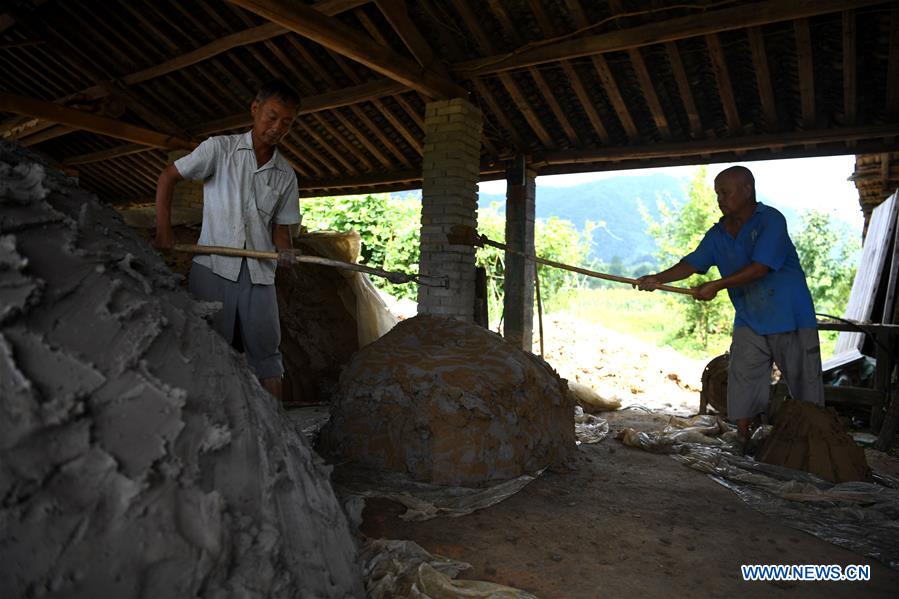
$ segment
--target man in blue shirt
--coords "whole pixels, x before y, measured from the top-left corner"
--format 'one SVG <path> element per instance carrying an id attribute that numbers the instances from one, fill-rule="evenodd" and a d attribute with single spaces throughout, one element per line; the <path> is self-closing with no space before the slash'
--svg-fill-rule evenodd
<path id="1" fill-rule="evenodd" d="M 723 171 L 715 178 L 715 189 L 722 218 L 710 228 L 696 249 L 671 268 L 657 274 L 638 278 L 639 289 L 651 291 L 663 284 L 684 279 L 695 273 L 703 274 L 713 265 L 717 266 L 722 278 L 699 285 L 692 291 L 696 300 L 709 301 L 720 291 L 726 289 L 735 308 L 735 315 L 728 380 L 728 416 L 737 421 L 739 438 L 744 442 L 748 439 L 750 420 L 767 410 L 772 362 L 781 370 L 793 398 L 824 405 L 819 341 L 813 303 L 795 247 L 789 237 L 785 219 L 779 211 L 756 201 L 754 177 L 749 169 L 737 165 Z"/>

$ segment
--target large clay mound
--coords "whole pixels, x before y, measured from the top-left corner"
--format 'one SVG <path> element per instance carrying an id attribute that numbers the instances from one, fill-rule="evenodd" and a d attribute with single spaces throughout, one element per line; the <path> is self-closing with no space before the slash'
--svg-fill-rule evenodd
<path id="1" fill-rule="evenodd" d="M 193 302 L 158 256 L 92 195 L 25 158 L 9 145 L 0 146 L 0 524 L 0 597 L 51 596 L 86 597 L 354 597 L 364 595 L 354 543 L 329 482 L 327 470 L 255 380 L 244 359 L 228 347 L 202 319 L 212 305 Z"/>
<path id="2" fill-rule="evenodd" d="M 336 269 L 312 264 L 300 264 L 288 269 L 279 268 L 275 276 L 282 332 L 281 350 L 285 367 L 283 397 L 285 404 L 326 402 L 331 400 L 338 381 L 340 370 L 359 347 L 356 318 L 346 308 L 340 296 L 351 292 L 347 280 Z M 176 252 L 165 258 L 169 268 L 184 277 L 185 288 L 193 254 Z M 176 243 L 192 245 L 198 243 L 199 229 L 180 226 L 174 228 Z M 317 249 L 295 238 L 294 243 L 304 254 L 318 255 Z M 139 229 L 141 234 L 149 243 L 156 231 L 151 229 Z"/>
<path id="3" fill-rule="evenodd" d="M 322 433 L 327 449 L 342 457 L 379 468 L 407 472 L 417 480 L 458 485 L 473 485 L 491 480 L 515 477 L 565 460 L 575 447 L 574 404 L 562 379 L 542 360 L 507 343 L 501 337 L 475 325 L 433 316 L 419 316 L 402 322 L 382 338 L 359 351 L 342 373 L 330 423 Z"/>
<path id="4" fill-rule="evenodd" d="M 785 401 L 778 412 L 773 430 L 756 456 L 759 461 L 812 473 L 830 482 L 871 481 L 871 471 L 866 461 L 864 452 L 844 430 L 838 415 L 834 409 L 821 407 L 805 401 Z"/>

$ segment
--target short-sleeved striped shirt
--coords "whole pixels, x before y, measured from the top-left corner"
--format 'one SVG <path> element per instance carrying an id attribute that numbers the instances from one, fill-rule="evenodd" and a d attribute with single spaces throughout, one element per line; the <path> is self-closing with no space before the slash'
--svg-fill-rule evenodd
<path id="1" fill-rule="evenodd" d="M 242 134 L 212 137 L 204 141 L 190 154 L 176 161 L 175 167 L 184 179 L 204 181 L 204 197 L 203 220 L 199 244 L 269 251 L 276 251 L 272 237 L 273 224 L 287 225 L 300 223 L 297 177 L 289 165 L 276 149 L 272 158 L 262 167 L 257 166 L 251 131 Z M 238 280 L 242 258 L 211 255 L 197 255 L 194 261 L 210 269 L 218 275 L 232 281 Z M 255 284 L 274 284 L 276 261 L 247 259 L 251 281 Z"/>

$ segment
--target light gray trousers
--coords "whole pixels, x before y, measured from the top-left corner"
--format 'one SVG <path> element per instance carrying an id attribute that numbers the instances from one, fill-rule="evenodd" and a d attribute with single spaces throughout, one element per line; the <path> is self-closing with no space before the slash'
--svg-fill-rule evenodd
<path id="1" fill-rule="evenodd" d="M 729 419 L 752 418 L 767 411 L 770 391 L 772 364 L 776 363 L 782 374 L 793 398 L 824 406 L 820 345 L 817 329 L 806 328 L 790 332 L 767 335 L 758 335 L 747 326 L 739 326 L 733 330 L 728 376 L 727 411 Z"/>

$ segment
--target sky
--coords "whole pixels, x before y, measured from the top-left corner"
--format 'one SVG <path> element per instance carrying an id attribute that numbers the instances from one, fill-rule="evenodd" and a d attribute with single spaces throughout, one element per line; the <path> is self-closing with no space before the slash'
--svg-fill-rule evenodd
<path id="1" fill-rule="evenodd" d="M 708 169 L 708 183 L 712 186 L 714 177 L 720 171 L 735 164 L 747 166 L 755 175 L 757 192 L 768 199 L 773 206 L 790 206 L 799 212 L 814 208 L 826 211 L 861 231 L 863 220 L 856 188 L 848 179 L 854 171 L 855 156 L 835 156 L 833 157 L 807 158 L 710 165 Z M 660 168 L 546 176 L 537 178 L 537 186 L 565 187 L 616 176 L 635 176 L 654 173 L 664 173 L 687 180 L 698 167 L 694 166 Z M 491 181 L 479 184 L 480 191 L 484 193 L 505 193 L 505 181 Z"/>

